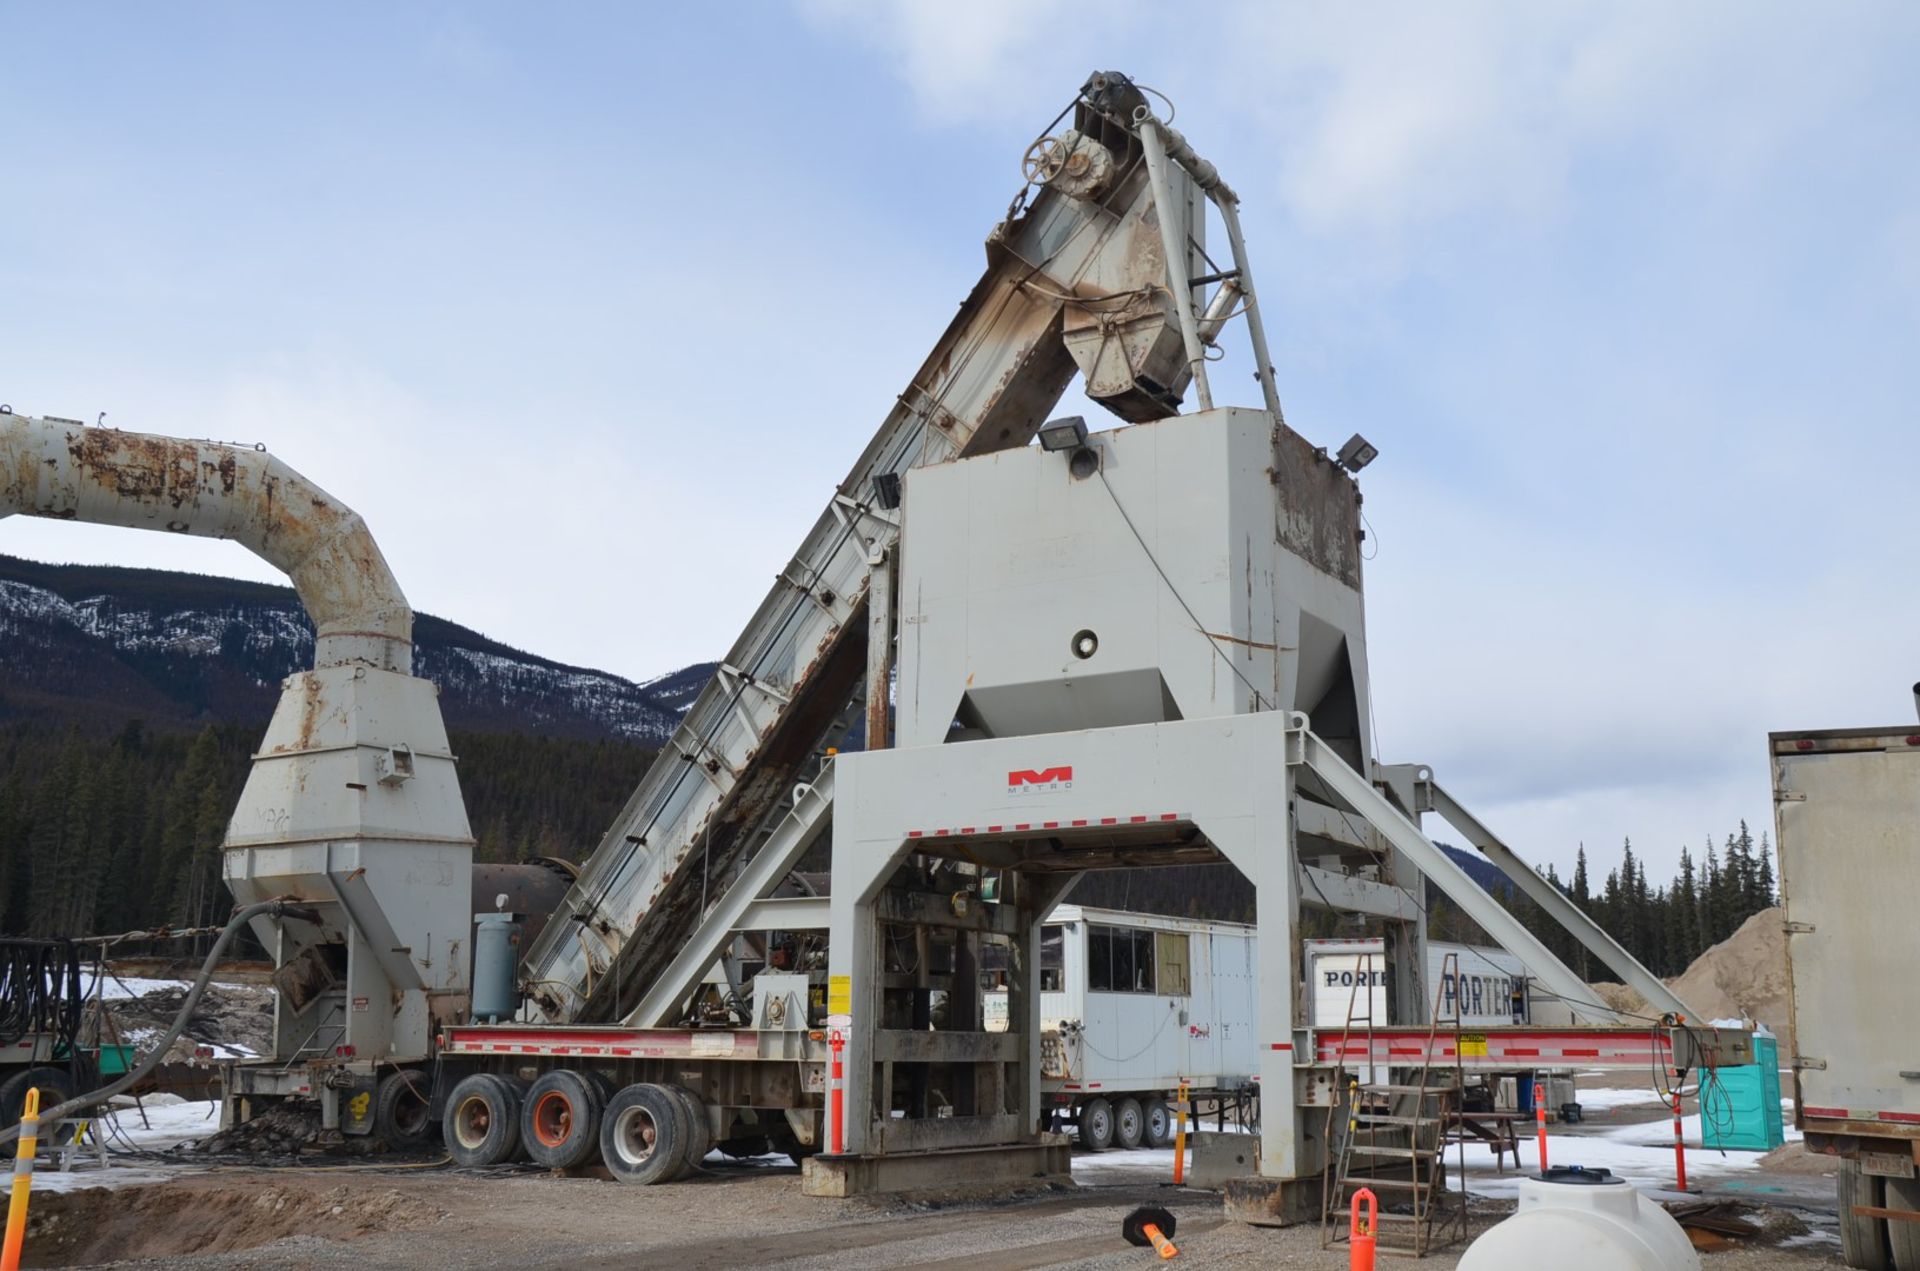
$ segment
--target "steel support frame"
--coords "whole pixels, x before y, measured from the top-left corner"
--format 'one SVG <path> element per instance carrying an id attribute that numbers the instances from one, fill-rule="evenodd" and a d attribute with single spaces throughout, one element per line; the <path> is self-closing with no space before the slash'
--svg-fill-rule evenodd
<path id="1" fill-rule="evenodd" d="M 792 809 L 705 915 L 660 977 L 656 979 L 623 1023 L 630 1028 L 651 1028 L 669 1025 L 721 955 L 736 931 L 756 928 L 773 917 L 768 896 L 792 870 L 830 822 L 835 780 L 835 765 L 829 761 L 812 783 L 795 787 Z M 810 921 L 817 917 L 809 909 L 800 916 Z"/>
<path id="2" fill-rule="evenodd" d="M 1696 1018 L 1693 1012 L 1657 978 L 1559 889 L 1546 880 L 1433 779 L 1432 770 L 1424 765 L 1390 765 L 1380 769 L 1391 788 L 1410 790 L 1418 807 L 1436 813 L 1501 870 L 1527 896 L 1642 997 L 1654 1012 Z"/>
<path id="3" fill-rule="evenodd" d="M 1585 982 L 1426 836 L 1417 823 L 1308 729 L 1306 716 L 1294 712 L 1288 763 L 1307 768 L 1335 797 L 1373 826 L 1423 874 L 1434 882 L 1501 947 L 1520 958 L 1535 981 L 1579 1016 L 1597 1023 L 1621 1023 L 1621 1017 L 1597 998 Z"/>
<path id="4" fill-rule="evenodd" d="M 904 1133 L 875 1116 L 878 1065 L 875 1022 L 882 1002 L 878 938 L 882 892 L 913 853 L 1004 861 L 1008 852 L 1048 850 L 1125 827 L 1164 827 L 1170 836 L 1197 831 L 1256 888 L 1259 980 L 1260 1082 L 1284 1108 L 1300 1101 L 1295 1056 L 1308 1037 L 1294 1017 L 1299 896 L 1291 817 L 1294 789 L 1287 758 L 1291 717 L 1267 713 L 844 755 L 839 759 L 829 949 L 831 982 L 849 1007 L 846 1140 L 848 1156 L 878 1156 Z M 1016 939 L 1009 984 L 1009 1031 L 1021 1038 L 1012 1113 L 997 1130 L 1003 1147 L 1023 1148 L 1043 1142 L 1039 1046 L 1039 960 L 1021 953 L 1038 949 L 1039 926 L 1076 874 L 1008 872 L 1025 937 Z M 1261 1171 L 1277 1180 L 1316 1176 L 1325 1163 L 1309 1117 L 1270 1115 L 1262 1123 Z M 1073 778 L 1044 789 L 1009 784 L 1010 773 L 1070 766 Z M 932 1146 L 963 1147 L 930 1134 L 920 1141 Z"/>

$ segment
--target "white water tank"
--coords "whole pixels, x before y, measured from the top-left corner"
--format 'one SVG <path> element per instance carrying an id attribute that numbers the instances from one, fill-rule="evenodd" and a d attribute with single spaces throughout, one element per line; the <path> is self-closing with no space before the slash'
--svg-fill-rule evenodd
<path id="1" fill-rule="evenodd" d="M 1660 1206 L 1643 1198 L 1636 1188 L 1605 1170 L 1574 1167 L 1552 1167 L 1542 1175 L 1521 1180 L 1517 1212 L 1476 1239 L 1458 1263 L 1459 1271 L 1529 1271 L 1549 1264 L 1557 1271 L 1699 1271 L 1700 1259 L 1678 1222 Z"/>

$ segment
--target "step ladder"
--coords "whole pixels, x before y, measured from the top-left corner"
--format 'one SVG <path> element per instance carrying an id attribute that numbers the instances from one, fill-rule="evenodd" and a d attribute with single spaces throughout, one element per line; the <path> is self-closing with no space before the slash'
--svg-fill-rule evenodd
<path id="1" fill-rule="evenodd" d="M 1456 1175 L 1461 1181 L 1458 1191 L 1447 1190 L 1445 1162 L 1449 1126 L 1462 1105 L 1464 1092 L 1459 1056 L 1458 956 L 1448 953 L 1429 1017 L 1428 1041 L 1418 1066 L 1390 1069 L 1374 1061 L 1373 954 L 1363 955 L 1342 1038 L 1342 1055 L 1355 1034 L 1367 1039 L 1365 1069 L 1352 1074 L 1328 1111 L 1325 1139 L 1335 1154 L 1323 1180 L 1323 1249 L 1349 1240 L 1348 1212 L 1353 1197 L 1362 1187 L 1374 1191 L 1378 1202 L 1376 1241 L 1378 1249 L 1422 1256 L 1465 1238 L 1467 1217 L 1463 1145 L 1457 1145 Z M 1450 1039 L 1454 1064 L 1434 1064 L 1445 1037 Z"/>

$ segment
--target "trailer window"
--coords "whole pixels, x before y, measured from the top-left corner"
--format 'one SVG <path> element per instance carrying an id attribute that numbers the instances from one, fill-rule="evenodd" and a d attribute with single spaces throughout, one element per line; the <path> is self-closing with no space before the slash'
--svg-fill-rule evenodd
<path id="1" fill-rule="evenodd" d="M 1154 993 L 1155 944 L 1152 932 L 1090 924 L 1088 988 L 1095 991 Z"/>
<path id="2" fill-rule="evenodd" d="M 1170 996 L 1185 996 L 1190 994 L 1189 953 L 1189 936 L 1184 933 L 1163 933 L 1156 936 L 1156 952 L 1158 963 L 1158 994 Z"/>
<path id="3" fill-rule="evenodd" d="M 1064 927 L 1060 925 L 1049 925 L 1042 928 L 1040 952 L 1040 988 L 1042 992 L 1058 992 L 1064 990 L 1064 952 L 1065 936 Z"/>

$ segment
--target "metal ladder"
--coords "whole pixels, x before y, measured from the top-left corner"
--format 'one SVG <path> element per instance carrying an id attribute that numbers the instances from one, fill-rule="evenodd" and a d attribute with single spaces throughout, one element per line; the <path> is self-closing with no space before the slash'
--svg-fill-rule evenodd
<path id="1" fill-rule="evenodd" d="M 1348 1237 L 1347 1210 L 1353 1195 L 1363 1187 L 1374 1191 L 1380 1202 L 1375 1233 L 1378 1248 L 1420 1257 L 1464 1238 L 1467 1218 L 1463 1144 L 1459 1149 L 1455 1171 L 1461 1182 L 1454 1202 L 1444 1201 L 1446 1129 L 1463 1102 L 1463 1077 L 1459 1063 L 1460 1033 L 1457 954 L 1446 954 L 1429 1021 L 1428 1039 L 1417 1070 L 1408 1081 L 1378 1080 L 1383 1074 L 1374 1057 L 1370 954 L 1362 958 L 1370 993 L 1362 1015 L 1351 1002 L 1341 1054 L 1357 1023 L 1366 1027 L 1368 1081 L 1351 1078 L 1345 1092 L 1346 1125 L 1324 1187 L 1323 1248 L 1345 1242 Z M 1443 1030 L 1452 1040 L 1453 1065 L 1435 1068 Z M 1341 1109 L 1338 1101 L 1329 1109 L 1327 1141 L 1333 1143 L 1334 1115 Z"/>

